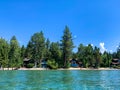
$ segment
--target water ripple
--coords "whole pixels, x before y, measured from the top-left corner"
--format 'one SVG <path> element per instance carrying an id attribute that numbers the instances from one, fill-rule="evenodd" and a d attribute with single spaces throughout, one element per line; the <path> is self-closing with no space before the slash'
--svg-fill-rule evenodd
<path id="1" fill-rule="evenodd" d="M 119 90 L 120 84 L 120 71 L 116 70 L 118 71 L 85 71 L 75 70 L 71 71 L 67 70 L 63 70 L 59 71 L 55 70 L 48 70 L 46 71 L 0 71 L 0 90 Z"/>

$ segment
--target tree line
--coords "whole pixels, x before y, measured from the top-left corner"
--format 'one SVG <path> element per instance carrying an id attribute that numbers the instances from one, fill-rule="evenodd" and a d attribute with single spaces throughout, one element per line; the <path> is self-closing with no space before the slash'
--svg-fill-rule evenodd
<path id="1" fill-rule="evenodd" d="M 102 54 L 100 51 L 100 48 L 96 47 L 97 46 L 93 47 L 90 43 L 86 46 L 82 44 L 81 43 L 78 47 L 78 51 L 76 52 L 77 53 L 73 52 L 73 48 L 75 47 L 73 43 L 73 39 L 72 34 L 69 29 L 66 25 L 61 40 L 57 42 L 50 42 L 50 41 L 47 37 L 47 40 L 44 36 L 44 34 L 41 30 L 41 32 L 34 33 L 31 37 L 26 47 L 24 45 L 20 46 L 15 36 L 12 37 L 9 42 L 4 39 L 5 38 L 0 38 L 0 67 L 3 68 L 10 68 L 17 67 L 15 68 L 23 67 L 23 62 L 24 58 L 27 58 L 33 60 L 34 64 L 34 65 L 31 66 L 40 67 L 41 67 L 41 63 L 42 59 L 46 59 L 47 60 L 47 64 L 53 68 L 53 69 L 58 68 L 64 67 L 65 68 L 69 68 L 70 66 L 70 59 L 76 59 L 80 62 L 82 62 L 82 67 L 86 68 L 91 67 L 97 68 L 102 67 L 110 67 L 110 65 L 112 61 L 113 58 L 119 58 L 120 60 L 120 46 L 118 47 L 116 52 L 112 53 L 110 53 L 106 51 Z"/>

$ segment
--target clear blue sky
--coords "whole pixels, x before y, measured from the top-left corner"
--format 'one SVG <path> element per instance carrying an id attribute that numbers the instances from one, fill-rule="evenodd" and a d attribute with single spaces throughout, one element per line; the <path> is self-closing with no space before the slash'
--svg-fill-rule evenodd
<path id="1" fill-rule="evenodd" d="M 16 36 L 19 41 L 20 44 L 23 45 L 22 44 L 26 45 L 32 35 L 36 32 L 38 32 L 42 30 L 44 33 L 46 38 L 48 38 L 52 41 L 59 41 L 61 38 L 65 25 L 68 25 L 73 35 L 77 37 L 74 39 L 74 43 L 77 47 L 80 43 L 82 43 L 86 46 L 89 42 L 90 43 L 99 47 L 100 47 L 101 44 L 101 48 L 106 49 L 109 51 L 111 50 L 115 51 L 116 50 L 116 46 L 119 44 L 120 40 L 120 0 L 0 0 L 0 37 L 3 37 L 8 40 L 14 35 Z"/>

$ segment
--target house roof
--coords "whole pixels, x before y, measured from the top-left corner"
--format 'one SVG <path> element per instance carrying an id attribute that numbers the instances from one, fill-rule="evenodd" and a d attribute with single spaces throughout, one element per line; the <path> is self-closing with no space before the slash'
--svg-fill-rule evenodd
<path id="1" fill-rule="evenodd" d="M 29 61 L 31 59 L 26 58 L 22 61 Z"/>
<path id="2" fill-rule="evenodd" d="M 115 64 L 119 64 L 119 62 L 112 62 L 112 64 L 117 65 Z"/>
<path id="3" fill-rule="evenodd" d="M 120 60 L 116 58 L 112 60 L 117 61 Z"/>

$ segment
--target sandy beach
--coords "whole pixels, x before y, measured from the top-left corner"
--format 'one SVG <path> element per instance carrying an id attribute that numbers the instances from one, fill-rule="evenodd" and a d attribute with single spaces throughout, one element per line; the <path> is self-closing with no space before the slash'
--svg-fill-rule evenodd
<path id="1" fill-rule="evenodd" d="M 110 68 L 100 68 L 96 69 L 92 68 L 69 68 L 67 69 L 57 69 L 60 70 L 120 70 L 120 69 Z"/>
<path id="2" fill-rule="evenodd" d="M 45 68 L 17 68 L 19 69 L 11 68 L 5 68 L 3 69 L 4 68 L 0 69 L 1 70 L 49 70 Z"/>
<path id="3" fill-rule="evenodd" d="M 100 68 L 96 69 L 92 68 L 69 68 L 67 69 L 61 68 L 55 70 L 120 70 L 120 69 L 112 68 Z M 50 70 L 52 69 L 40 68 L 18 68 L 20 69 L 11 68 L 7 69 L 9 68 L 3 68 L 5 69 L 0 69 L 1 70 Z"/>

